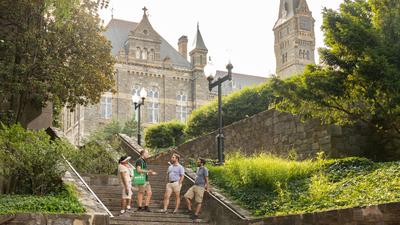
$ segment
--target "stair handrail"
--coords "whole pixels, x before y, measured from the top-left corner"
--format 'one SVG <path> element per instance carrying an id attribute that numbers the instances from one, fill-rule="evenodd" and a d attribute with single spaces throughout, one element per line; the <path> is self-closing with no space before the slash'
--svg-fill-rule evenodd
<path id="1" fill-rule="evenodd" d="M 237 216 L 242 220 L 248 220 L 250 219 L 246 217 L 241 214 L 235 210 L 235 209 L 228 205 L 216 196 L 209 191 L 208 194 L 214 199 L 226 208 Z M 118 135 L 123 142 L 133 149 L 133 151 L 138 152 L 132 144 L 126 140 L 125 139 L 122 135 Z M 184 176 L 193 183 L 195 183 L 194 182 L 193 178 L 189 176 L 185 169 L 185 173 Z M 182 156 L 179 152 L 174 149 L 172 149 L 170 150 Z"/>
<path id="2" fill-rule="evenodd" d="M 69 161 L 62 155 L 63 158 L 70 168 L 77 176 L 82 182 L 84 185 L 94 197 L 100 204 L 105 210 L 107 213 L 111 218 L 114 217 L 113 215 L 98 197 L 95 193 L 84 180 L 80 175 L 75 169 Z"/>

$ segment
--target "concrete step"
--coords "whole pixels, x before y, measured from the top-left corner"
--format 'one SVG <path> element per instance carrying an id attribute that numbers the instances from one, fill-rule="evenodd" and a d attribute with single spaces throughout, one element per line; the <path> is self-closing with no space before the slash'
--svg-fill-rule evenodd
<path id="1" fill-rule="evenodd" d="M 177 224 L 181 225 L 186 224 L 193 224 L 193 221 L 188 214 L 178 213 L 175 214 L 169 213 L 168 214 L 156 212 L 128 212 L 121 215 L 115 213 L 116 216 L 110 220 L 110 224 L 138 224 L 149 225 L 153 224 L 157 225 L 166 224 Z M 207 220 L 201 219 L 197 220 L 196 219 L 196 223 L 203 224 L 208 224 Z"/>

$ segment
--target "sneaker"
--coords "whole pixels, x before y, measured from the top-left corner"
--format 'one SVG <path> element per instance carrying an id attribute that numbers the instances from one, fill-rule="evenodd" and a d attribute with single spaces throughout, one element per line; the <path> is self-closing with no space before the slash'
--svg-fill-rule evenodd
<path id="1" fill-rule="evenodd" d="M 126 210 L 131 210 L 131 206 L 128 205 L 126 208 L 128 209 Z"/>
<path id="2" fill-rule="evenodd" d="M 195 220 L 199 219 L 199 216 L 194 214 L 192 214 L 190 218 L 193 220 Z"/>
<path id="3" fill-rule="evenodd" d="M 172 213 L 172 214 L 176 214 L 178 211 L 178 209 L 175 209 Z"/>
<path id="4" fill-rule="evenodd" d="M 159 212 L 167 214 L 168 212 L 168 210 L 166 209 L 161 209 Z"/>
<path id="5" fill-rule="evenodd" d="M 137 210 L 137 212 L 143 211 L 145 210 L 141 207 L 138 207 Z"/>
<path id="6" fill-rule="evenodd" d="M 193 215 L 194 213 L 192 210 L 186 209 L 184 213 L 189 215 Z"/>
<path id="7" fill-rule="evenodd" d="M 151 212 L 150 208 L 147 206 L 145 206 L 144 209 L 144 211 L 149 212 Z"/>
<path id="8" fill-rule="evenodd" d="M 124 214 L 126 211 L 127 210 L 122 210 L 121 209 L 120 214 Z"/>

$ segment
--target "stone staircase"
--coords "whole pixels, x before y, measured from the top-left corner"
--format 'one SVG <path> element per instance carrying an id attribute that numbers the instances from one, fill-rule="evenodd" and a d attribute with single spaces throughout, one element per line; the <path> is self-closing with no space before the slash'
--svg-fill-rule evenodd
<path id="1" fill-rule="evenodd" d="M 195 221 L 191 219 L 189 214 L 185 212 L 186 205 L 183 196 L 186 190 L 182 188 L 181 195 L 181 204 L 178 213 L 173 214 L 172 212 L 175 206 L 175 198 L 173 193 L 171 197 L 168 210 L 168 214 L 158 212 L 162 207 L 163 196 L 165 191 L 165 178 L 168 165 L 157 165 L 149 163 L 149 168 L 157 172 L 158 174 L 149 178 L 153 194 L 150 206 L 151 212 L 136 212 L 137 204 L 136 200 L 137 192 L 134 192 L 134 197 L 133 208 L 120 216 L 121 189 L 116 176 L 107 176 L 105 180 L 103 176 L 103 182 L 95 182 L 96 178 L 91 177 L 89 182 L 92 189 L 112 213 L 114 217 L 110 219 L 110 224 L 113 225 L 140 225 L 178 225 L 197 224 L 206 225 L 210 224 L 207 219 L 201 218 Z M 114 182 L 104 182 L 104 180 L 112 181 Z"/>

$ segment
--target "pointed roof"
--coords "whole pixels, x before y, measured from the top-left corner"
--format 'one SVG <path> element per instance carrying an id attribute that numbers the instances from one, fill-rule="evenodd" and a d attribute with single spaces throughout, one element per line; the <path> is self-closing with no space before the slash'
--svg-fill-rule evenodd
<path id="1" fill-rule="evenodd" d="M 138 23 L 112 18 L 105 28 L 107 30 L 103 34 L 111 43 L 112 48 L 111 52 L 115 57 L 121 49 L 124 48 L 127 43 L 128 39 L 129 33 L 137 29 Z M 154 31 L 160 39 L 161 44 L 160 45 L 160 54 L 161 60 L 167 57 L 171 59 L 173 65 L 179 67 L 188 68 L 186 69 L 191 69 L 191 64 L 174 48 L 162 37 L 155 31 Z"/>
<path id="2" fill-rule="evenodd" d="M 208 50 L 204 43 L 202 36 L 199 29 L 199 22 L 197 25 L 197 31 L 196 36 L 194 42 L 194 49 L 197 49 Z"/>
<path id="3" fill-rule="evenodd" d="M 145 6 L 142 10 L 144 11 L 142 19 L 132 31 L 132 35 L 133 34 L 137 36 L 149 38 L 148 37 L 152 38 L 150 39 L 155 39 L 156 41 L 160 41 L 160 35 L 155 31 L 150 22 L 148 18 L 147 12 L 147 8 Z"/>
<path id="4" fill-rule="evenodd" d="M 304 8 L 309 12 L 308 6 L 306 0 L 280 0 L 280 4 L 279 11 L 278 19 L 275 24 L 273 29 L 277 28 L 279 26 L 287 21 L 293 17 L 298 13 L 298 9 Z"/>

